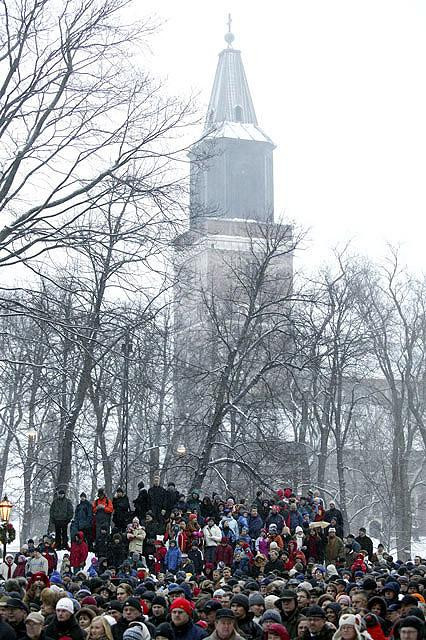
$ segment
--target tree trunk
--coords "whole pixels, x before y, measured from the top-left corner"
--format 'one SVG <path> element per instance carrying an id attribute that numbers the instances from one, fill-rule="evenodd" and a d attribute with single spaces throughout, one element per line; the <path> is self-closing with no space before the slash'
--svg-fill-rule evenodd
<path id="1" fill-rule="evenodd" d="M 91 381 L 90 376 L 93 364 L 92 354 L 87 351 L 84 356 L 83 366 L 79 378 L 72 409 L 69 417 L 66 422 L 63 437 L 59 469 L 57 479 L 57 484 L 58 488 L 68 489 L 72 475 L 72 468 L 71 464 L 72 458 L 72 450 L 75 427 L 86 397 Z"/>
<path id="2" fill-rule="evenodd" d="M 318 458 L 317 483 L 319 487 L 324 487 L 325 483 L 326 467 L 327 463 L 328 451 L 328 447 L 329 429 L 324 427 L 321 428 L 320 441 L 320 450 Z"/>
<path id="3" fill-rule="evenodd" d="M 343 526 L 345 535 L 350 530 L 347 509 L 347 505 L 346 484 L 344 464 L 343 455 L 343 448 L 340 444 L 336 443 L 336 461 L 338 478 L 339 488 L 339 507 L 341 511 L 343 519 Z"/>

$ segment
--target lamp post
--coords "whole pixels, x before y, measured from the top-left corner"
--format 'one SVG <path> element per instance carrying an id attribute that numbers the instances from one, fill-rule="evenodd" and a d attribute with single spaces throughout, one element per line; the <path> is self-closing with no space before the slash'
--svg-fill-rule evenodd
<path id="1" fill-rule="evenodd" d="M 177 454 L 180 456 L 184 456 L 186 453 L 186 449 L 185 445 L 181 444 L 179 444 L 176 450 Z"/>
<path id="2" fill-rule="evenodd" d="M 13 506 L 8 499 L 6 494 L 3 499 L 0 503 L 0 518 L 3 524 L 3 525 L 7 525 L 10 520 L 11 511 Z M 6 556 L 6 552 L 7 542 L 6 544 L 7 536 L 7 532 L 5 531 L 3 547 L 3 562 L 5 562 Z"/>

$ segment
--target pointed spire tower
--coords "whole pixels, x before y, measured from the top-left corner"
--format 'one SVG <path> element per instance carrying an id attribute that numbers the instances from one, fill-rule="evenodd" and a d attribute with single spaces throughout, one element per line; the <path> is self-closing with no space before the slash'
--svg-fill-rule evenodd
<path id="1" fill-rule="evenodd" d="M 273 221 L 273 155 L 274 145 L 270 138 L 259 127 L 242 60 L 241 52 L 233 47 L 234 36 L 231 31 L 231 20 L 229 16 L 228 31 L 224 37 L 228 47 L 220 52 L 212 91 L 209 103 L 202 140 L 193 146 L 190 156 L 191 160 L 191 196 L 190 207 L 192 225 L 202 217 L 248 220 L 263 222 Z"/>

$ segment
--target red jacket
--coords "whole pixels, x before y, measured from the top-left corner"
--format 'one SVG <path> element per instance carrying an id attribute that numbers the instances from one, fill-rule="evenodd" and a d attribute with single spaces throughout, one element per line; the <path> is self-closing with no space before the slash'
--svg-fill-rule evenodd
<path id="1" fill-rule="evenodd" d="M 86 560 L 88 555 L 88 546 L 84 539 L 84 534 L 80 530 L 77 535 L 80 541 L 79 542 L 73 541 L 71 545 L 70 559 L 70 563 L 73 568 L 84 566 Z"/>
<path id="2" fill-rule="evenodd" d="M 216 551 L 215 560 L 216 564 L 222 561 L 227 567 L 231 567 L 233 560 L 233 550 L 231 545 L 228 544 L 224 545 L 220 544 L 216 546 Z"/>

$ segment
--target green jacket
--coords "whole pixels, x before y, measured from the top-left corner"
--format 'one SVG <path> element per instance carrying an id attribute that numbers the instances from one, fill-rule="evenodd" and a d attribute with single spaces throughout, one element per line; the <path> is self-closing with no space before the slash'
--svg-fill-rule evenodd
<path id="1" fill-rule="evenodd" d="M 73 506 L 70 500 L 66 497 L 62 498 L 56 497 L 52 502 L 50 509 L 50 519 L 53 524 L 58 523 L 68 523 L 72 520 L 74 511 Z"/>

